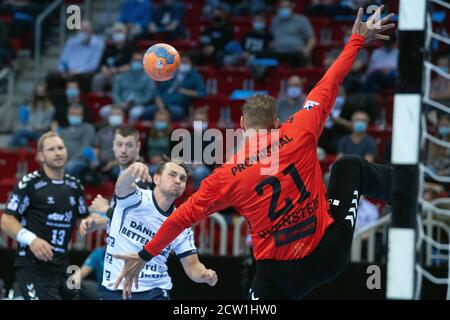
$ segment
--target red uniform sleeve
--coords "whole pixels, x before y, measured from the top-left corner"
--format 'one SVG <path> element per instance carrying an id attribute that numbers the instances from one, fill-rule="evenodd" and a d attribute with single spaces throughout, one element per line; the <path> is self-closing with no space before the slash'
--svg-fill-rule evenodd
<path id="1" fill-rule="evenodd" d="M 318 83 L 309 94 L 306 99 L 303 108 L 294 115 L 291 120 L 292 124 L 305 129 L 313 134 L 317 141 L 322 133 L 324 125 L 334 104 L 341 85 L 343 81 L 351 69 L 359 50 L 364 44 L 365 38 L 360 35 L 352 35 L 343 51 Z"/>
<path id="2" fill-rule="evenodd" d="M 144 248 L 151 256 L 156 256 L 174 240 L 179 234 L 199 220 L 203 220 L 209 215 L 229 206 L 227 199 L 223 193 L 223 187 L 220 177 L 220 172 L 216 170 L 209 176 L 203 180 L 198 191 L 193 195 L 189 199 L 173 212 L 169 218 L 164 222 L 152 240 L 148 242 Z"/>

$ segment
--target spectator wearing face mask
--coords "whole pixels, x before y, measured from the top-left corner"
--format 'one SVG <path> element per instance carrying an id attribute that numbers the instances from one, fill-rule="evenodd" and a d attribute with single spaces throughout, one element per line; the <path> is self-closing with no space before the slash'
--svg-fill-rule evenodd
<path id="1" fill-rule="evenodd" d="M 92 28 L 90 21 L 83 21 L 79 32 L 68 40 L 64 47 L 59 60 L 58 70 L 63 78 L 76 78 L 80 85 L 81 90 L 84 92 L 89 92 L 91 87 L 90 83 L 93 76 L 100 66 L 101 59 L 104 49 L 104 40 L 94 34 Z"/>
<path id="2" fill-rule="evenodd" d="M 278 99 L 278 116 L 281 123 L 283 123 L 293 114 L 302 108 L 306 96 L 303 90 L 303 81 L 299 76 L 295 75 L 289 78 L 287 82 L 287 87 L 285 95 Z"/>
<path id="3" fill-rule="evenodd" d="M 146 143 L 146 152 L 147 158 L 150 163 L 149 170 L 151 175 L 156 172 L 156 168 L 158 164 L 161 160 L 163 155 L 170 156 L 171 150 L 171 138 L 172 130 L 170 113 L 165 109 L 159 109 L 155 114 L 155 116 L 152 127 L 149 131 L 147 136 Z"/>
<path id="4" fill-rule="evenodd" d="M 336 154 L 338 150 L 338 144 L 342 137 L 348 134 L 348 132 L 352 130 L 352 122 L 344 118 L 345 113 L 343 108 L 347 109 L 346 100 L 346 92 L 343 85 L 341 86 L 337 97 L 336 98 L 335 103 L 331 111 L 330 115 L 325 124 L 322 134 L 319 139 L 319 146 L 325 150 L 329 154 Z"/>
<path id="5" fill-rule="evenodd" d="M 107 175 L 112 181 L 116 181 L 120 172 L 119 164 L 115 157 L 113 150 L 113 142 L 116 129 L 121 128 L 124 124 L 124 113 L 120 106 L 113 105 L 108 116 L 108 124 L 105 126 L 99 129 L 95 136 L 93 145 L 94 147 L 93 151 L 96 157 L 95 158 L 94 163 L 99 163 L 97 169 L 103 174 Z"/>
<path id="6" fill-rule="evenodd" d="M 206 154 L 204 151 L 210 144 L 215 142 L 216 137 L 211 141 L 202 138 L 209 125 L 209 117 L 207 108 L 195 108 L 192 118 L 192 128 L 193 130 L 191 140 L 191 152 L 192 174 L 191 174 L 194 190 L 198 189 L 201 183 L 201 181 L 209 175 L 213 169 L 213 163 L 209 163 L 214 160 L 205 158 Z M 200 159 L 197 158 L 195 153 L 197 140 L 202 142 L 201 148 L 201 152 L 202 158 Z M 216 142 L 219 146 L 222 143 L 218 141 Z M 211 156 L 215 158 L 215 153 L 212 153 Z"/>
<path id="7" fill-rule="evenodd" d="M 316 40 L 313 29 L 310 22 L 307 17 L 293 13 L 293 3 L 288 0 L 280 0 L 276 16 L 273 18 L 270 30 L 274 38 L 273 43 L 273 48 L 278 60 L 292 67 L 301 67 L 309 64 L 311 59 L 312 52 L 316 44 Z"/>
<path id="8" fill-rule="evenodd" d="M 177 121 L 183 120 L 187 115 L 192 99 L 205 97 L 206 93 L 205 85 L 202 77 L 195 69 L 192 65 L 190 56 L 184 54 L 181 58 L 181 63 L 177 75 L 171 80 L 160 83 L 159 92 L 163 105 L 170 113 L 172 120 Z M 149 119 L 148 115 L 144 113 L 141 119 Z"/>
<path id="9" fill-rule="evenodd" d="M 83 108 L 83 117 L 86 122 L 90 122 L 90 111 L 88 107 L 82 102 L 80 98 L 81 94 L 79 85 L 77 81 L 73 79 L 69 79 L 65 84 L 65 88 L 60 90 L 61 89 L 54 90 L 51 92 L 53 96 L 51 96 L 53 104 L 55 107 L 54 122 L 56 127 L 66 127 L 69 125 L 67 117 L 67 113 L 68 107 L 72 104 L 80 104 Z"/>
<path id="10" fill-rule="evenodd" d="M 30 106 L 22 106 L 19 110 L 19 123 L 18 130 L 14 132 L 10 144 L 11 147 L 21 147 L 26 146 L 31 142 L 37 141 L 42 134 L 49 131 L 55 110 L 48 97 L 45 85 L 43 84 L 39 84 L 35 86 L 32 99 Z"/>
<path id="11" fill-rule="evenodd" d="M 345 88 L 346 93 L 350 95 L 363 91 L 363 85 L 366 77 L 366 73 L 369 59 L 369 54 L 367 50 L 363 48 L 361 48 L 352 66 L 351 70 L 345 79 L 343 84 Z M 333 49 L 327 53 L 324 59 L 323 65 L 326 71 L 337 58 L 342 51 L 339 49 Z M 345 37 L 344 42 L 347 42 L 348 38 L 351 34 L 351 29 L 347 29 L 348 33 Z"/>
<path id="12" fill-rule="evenodd" d="M 241 52 L 226 55 L 224 59 L 224 66 L 228 67 L 233 66 L 246 64 L 253 59 L 264 53 L 264 51 L 268 49 L 270 44 L 272 40 L 272 35 L 267 29 L 265 16 L 261 14 L 258 14 L 253 17 L 253 29 L 246 34 L 242 40 L 241 44 L 243 51 Z"/>
<path id="13" fill-rule="evenodd" d="M 116 75 L 121 72 L 128 70 L 130 61 L 134 50 L 133 44 L 127 40 L 127 29 L 125 25 L 121 23 L 116 23 L 113 27 L 111 37 L 112 43 L 107 44 L 101 60 L 101 67 L 99 72 L 93 77 L 91 90 L 95 92 L 99 92 L 107 90 L 111 90 L 112 83 Z"/>
<path id="14" fill-rule="evenodd" d="M 395 87 L 397 76 L 397 64 L 399 51 L 396 45 L 396 38 L 395 33 L 391 33 L 389 40 L 383 42 L 383 46 L 374 50 L 372 53 L 369 63 L 367 73 L 367 78 L 363 88 L 365 92 L 379 93 L 381 90 Z"/>
<path id="15" fill-rule="evenodd" d="M 126 112 L 128 112 L 128 121 L 130 126 L 139 120 L 142 114 L 148 114 L 150 118 L 153 118 L 154 114 L 158 108 L 157 106 L 162 107 L 159 99 L 157 95 L 157 89 L 155 81 L 148 76 L 145 72 L 142 64 L 143 54 L 139 52 L 133 54 L 129 70 L 118 75 L 113 82 L 113 103 L 119 105 Z M 101 116 L 106 119 L 108 117 L 111 106 L 108 105 L 101 108 L 100 111 Z"/>
<path id="16" fill-rule="evenodd" d="M 339 142 L 337 159 L 347 154 L 351 154 L 358 155 L 365 158 L 367 161 L 374 162 L 376 155 L 377 149 L 375 140 L 370 136 L 366 133 L 369 122 L 369 115 L 364 111 L 355 111 L 351 117 L 353 130 L 351 134 L 343 137 Z"/>
<path id="17" fill-rule="evenodd" d="M 226 12 L 221 6 L 214 8 L 211 25 L 206 28 L 202 33 L 200 37 L 200 50 L 195 53 L 192 58 L 196 65 L 203 64 L 206 62 L 210 62 L 214 63 L 218 66 L 221 66 L 226 52 L 225 48 L 233 39 L 234 35 L 232 26 L 228 23 Z"/>
<path id="18" fill-rule="evenodd" d="M 88 166 L 90 165 L 88 161 L 93 158 L 86 155 L 85 149 L 93 146 L 95 134 L 95 129 L 91 124 L 84 121 L 83 114 L 83 108 L 80 104 L 74 103 L 69 106 L 67 118 L 68 118 L 69 126 L 65 128 L 58 129 L 61 137 L 64 141 L 66 145 L 68 156 L 68 161 L 66 167 L 66 172 L 80 179 Z"/>

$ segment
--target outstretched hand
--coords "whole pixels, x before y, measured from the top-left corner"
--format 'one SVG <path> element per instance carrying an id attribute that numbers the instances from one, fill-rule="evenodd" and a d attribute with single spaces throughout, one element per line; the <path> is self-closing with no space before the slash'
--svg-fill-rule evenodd
<path id="1" fill-rule="evenodd" d="M 137 253 L 128 254 L 124 255 L 120 254 L 113 254 L 113 257 L 124 261 L 124 265 L 123 269 L 116 282 L 113 288 L 116 290 L 124 278 L 125 280 L 123 287 L 123 299 L 131 298 L 132 292 L 132 286 L 134 281 L 136 289 L 138 289 L 138 281 L 140 272 L 144 267 L 147 262 L 143 260 L 139 257 Z"/>
<path id="2" fill-rule="evenodd" d="M 135 179 L 136 183 L 137 181 L 141 181 L 151 183 L 153 182 L 151 176 L 150 176 L 148 167 L 145 163 L 136 162 L 129 167 L 128 170 L 130 170 L 131 176 Z"/>
<path id="3" fill-rule="evenodd" d="M 389 23 L 392 19 L 394 15 L 392 13 L 382 19 L 378 21 L 382 11 L 384 9 L 384 5 L 381 5 L 376 11 L 366 22 L 362 22 L 363 10 L 362 8 L 359 8 L 357 16 L 352 30 L 352 34 L 358 34 L 364 36 L 367 42 L 375 39 L 384 40 L 389 40 L 390 36 L 380 34 L 385 31 L 395 27 L 395 23 Z"/>

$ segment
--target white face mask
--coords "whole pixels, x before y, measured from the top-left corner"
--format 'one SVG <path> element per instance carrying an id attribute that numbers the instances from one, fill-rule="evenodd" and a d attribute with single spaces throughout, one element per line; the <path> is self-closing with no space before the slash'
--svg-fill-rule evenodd
<path id="1" fill-rule="evenodd" d="M 109 125 L 113 127 L 118 127 L 122 125 L 123 123 L 123 116 L 119 115 L 110 115 L 108 118 Z"/>
<path id="2" fill-rule="evenodd" d="M 182 63 L 179 68 L 179 71 L 182 73 L 188 73 L 191 69 L 191 64 L 188 64 Z"/>
<path id="3" fill-rule="evenodd" d="M 301 96 L 302 92 L 302 88 L 300 87 L 292 86 L 287 88 L 287 94 L 289 98 L 294 99 L 299 98 Z"/>
<path id="4" fill-rule="evenodd" d="M 125 33 L 121 32 L 116 32 L 118 33 L 113 33 L 112 38 L 113 42 L 116 43 L 120 43 L 124 42 L 126 38 Z"/>

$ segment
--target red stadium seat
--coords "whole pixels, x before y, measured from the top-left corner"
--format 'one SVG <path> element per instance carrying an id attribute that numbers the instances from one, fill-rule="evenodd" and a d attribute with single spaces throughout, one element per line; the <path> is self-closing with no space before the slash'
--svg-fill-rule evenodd
<path id="1" fill-rule="evenodd" d="M 386 145 L 387 142 L 391 139 L 392 135 L 392 128 L 390 127 L 381 128 L 376 126 L 369 126 L 367 133 L 375 139 L 377 146 L 377 154 L 376 161 L 379 162 L 383 162 Z"/>
<path id="2" fill-rule="evenodd" d="M 306 6 L 307 6 L 310 1 L 293 1 L 294 5 L 294 12 L 301 14 L 304 14 Z"/>
<path id="3" fill-rule="evenodd" d="M 169 44 L 175 48 L 181 53 L 183 52 L 187 52 L 193 49 L 198 45 L 195 41 L 187 40 L 173 40 L 167 43 Z M 152 40 L 138 40 L 136 43 L 137 48 L 142 51 L 146 50 L 153 45 L 159 42 L 160 41 Z"/>
<path id="4" fill-rule="evenodd" d="M 81 100 L 86 104 L 90 111 L 91 115 L 91 122 L 95 123 L 100 121 L 101 123 L 102 119 L 100 115 L 100 109 L 104 106 L 112 103 L 112 99 L 110 95 L 102 93 L 91 92 L 86 94 L 82 95 Z"/>
<path id="5" fill-rule="evenodd" d="M 394 95 L 381 95 L 381 106 L 384 111 L 386 124 L 388 125 L 392 125 L 393 121 L 393 111 L 394 99 Z"/>
<path id="6" fill-rule="evenodd" d="M 344 43 L 344 39 L 347 32 L 347 30 L 351 30 L 353 26 L 354 22 L 353 20 L 343 21 L 337 21 L 333 20 L 331 23 L 331 29 L 330 27 L 331 33 L 331 40 L 335 42 L 341 43 L 343 44 Z"/>
<path id="7" fill-rule="evenodd" d="M 187 38 L 192 41 L 198 43 L 199 39 L 200 39 L 200 35 L 205 29 L 208 22 L 205 18 L 198 16 L 187 16 L 187 14 L 184 21 L 184 25 L 186 32 Z"/>
<path id="8" fill-rule="evenodd" d="M 0 171 L 2 175 L 0 182 L 0 203 L 4 203 L 7 198 L 7 194 L 11 191 L 15 184 L 18 178 L 22 178 L 17 174 L 23 174 L 35 171 L 40 167 L 35 158 L 36 152 L 35 150 L 17 149 L 19 150 L 4 150 L 0 149 Z"/>
<path id="9" fill-rule="evenodd" d="M 233 27 L 234 35 L 234 39 L 240 42 L 244 37 L 246 33 L 247 33 L 252 30 L 252 18 L 250 17 L 233 17 L 230 22 Z"/>
<path id="10" fill-rule="evenodd" d="M 326 17 L 308 17 L 309 20 L 314 30 L 315 35 L 316 39 L 319 44 L 323 43 L 325 44 L 331 41 L 332 39 L 332 33 L 331 28 L 332 28 L 330 19 Z"/>
<path id="11" fill-rule="evenodd" d="M 334 49 L 341 49 L 345 46 L 343 42 L 331 42 L 333 43 L 325 44 L 319 44 L 313 49 L 312 58 L 313 66 L 322 68 L 324 60 L 328 53 Z"/>
<path id="12" fill-rule="evenodd" d="M 21 162 L 20 155 L 18 150 L 4 150 L 0 149 L 0 171 L 2 174 L 2 178 L 16 178 L 16 176 L 18 169 L 19 163 Z"/>
<path id="13" fill-rule="evenodd" d="M 97 195 L 97 194 L 101 194 L 104 198 L 108 199 L 113 196 L 114 189 L 114 185 L 111 181 L 107 181 L 104 185 L 100 186 L 93 186 L 85 185 L 84 188 L 84 192 L 87 204 L 90 205 L 90 203 L 94 200 Z"/>
<path id="14" fill-rule="evenodd" d="M 217 92 L 220 94 L 230 95 L 234 90 L 243 89 L 248 89 L 248 82 L 251 78 L 251 71 L 247 68 L 225 68 L 216 72 L 217 86 Z"/>
<path id="15" fill-rule="evenodd" d="M 322 172 L 323 175 L 329 171 L 330 169 L 331 164 L 333 164 L 334 163 L 336 159 L 336 155 L 328 154 L 327 154 L 324 160 L 320 161 L 320 164 Z"/>
<path id="16" fill-rule="evenodd" d="M 202 10 L 203 5 L 203 1 L 195 0 L 186 0 L 184 1 L 185 7 L 185 16 L 194 17 L 200 17 L 203 15 Z"/>
<path id="17" fill-rule="evenodd" d="M 140 135 L 140 139 L 141 147 L 142 149 L 144 145 L 145 146 L 146 139 L 149 131 L 151 127 L 151 123 L 149 122 L 137 122 L 134 126 L 134 128 L 138 130 Z"/>
<path id="18" fill-rule="evenodd" d="M 284 74 L 279 72 L 279 70 L 274 68 L 272 69 L 273 68 L 269 69 L 264 79 L 260 80 L 254 80 L 256 79 L 251 80 L 253 90 L 261 91 L 262 90 L 268 91 L 269 94 L 275 96 L 275 97 L 279 95 L 281 87 L 281 84 L 284 79 Z"/>
<path id="19" fill-rule="evenodd" d="M 209 122 L 214 123 L 218 121 L 219 121 L 221 109 L 228 104 L 228 97 L 225 95 L 211 95 L 205 97 L 201 99 L 198 99 L 193 102 L 193 107 L 196 108 L 207 106 L 208 108 Z"/>
<path id="20" fill-rule="evenodd" d="M 231 100 L 230 103 L 230 110 L 231 118 L 234 123 L 237 127 L 239 127 L 241 115 L 242 115 L 242 107 L 245 102 L 245 100 Z"/>
<path id="21" fill-rule="evenodd" d="M 10 192 L 12 191 L 16 183 L 17 182 L 15 178 L 2 178 L 4 179 L 0 180 L 0 203 L 6 203 L 7 200 Z"/>
<path id="22" fill-rule="evenodd" d="M 285 82 L 288 78 L 293 75 L 297 75 L 303 78 L 305 82 L 303 86 L 305 91 L 309 91 L 320 79 L 323 75 L 324 72 L 323 68 L 300 68 L 296 69 L 282 68 L 280 67 L 277 72 Z"/>
<path id="23" fill-rule="evenodd" d="M 197 66 L 195 67 L 198 72 L 199 72 L 203 79 L 205 83 L 207 93 L 210 94 L 215 94 L 217 93 L 217 89 L 216 84 L 217 86 L 216 75 L 216 69 L 212 67 L 208 66 Z"/>
<path id="24" fill-rule="evenodd" d="M 157 41 L 153 40 L 137 40 L 136 42 L 136 46 L 139 51 L 143 51 L 147 49 L 151 46 L 157 43 Z"/>
<path id="25" fill-rule="evenodd" d="M 24 150 L 24 154 L 22 157 L 22 161 L 26 162 L 25 163 L 25 166 L 26 172 L 32 172 L 41 168 L 41 166 L 36 157 L 37 153 L 37 151 L 35 148 L 31 149 Z"/>

